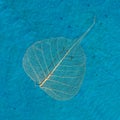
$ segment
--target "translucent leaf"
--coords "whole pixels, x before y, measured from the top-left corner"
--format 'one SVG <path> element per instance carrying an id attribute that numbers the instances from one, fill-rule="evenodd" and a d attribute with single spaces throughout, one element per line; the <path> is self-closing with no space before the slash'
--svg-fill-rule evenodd
<path id="1" fill-rule="evenodd" d="M 57 38 L 48 39 L 40 41 L 35 42 L 33 45 L 28 48 L 24 56 L 23 61 L 23 66 L 25 71 L 30 78 L 39 85 L 41 89 L 47 93 L 48 95 L 57 100 L 67 100 L 73 97 L 79 90 L 84 77 L 86 66 L 86 58 L 83 50 L 80 45 L 81 40 L 85 37 L 90 30 L 91 30 L 95 23 L 95 18 L 92 24 L 81 37 L 75 40 L 72 40 L 61 37 Z"/>

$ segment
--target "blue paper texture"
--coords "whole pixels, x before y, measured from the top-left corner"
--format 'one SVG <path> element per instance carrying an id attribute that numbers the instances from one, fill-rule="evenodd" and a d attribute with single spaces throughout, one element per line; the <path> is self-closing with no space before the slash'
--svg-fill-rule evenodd
<path id="1" fill-rule="evenodd" d="M 0 120 L 120 120 L 120 0 L 0 0 L 0 68 Z M 82 85 L 79 92 L 75 97 L 70 100 L 66 101 L 57 101 L 53 99 L 43 92 L 26 74 L 23 69 L 22 62 L 23 57 L 27 48 L 35 42 L 39 40 L 49 39 L 55 37 L 65 37 L 70 39 L 74 39 L 80 36 L 86 29 L 93 20 L 93 16 L 96 16 L 96 23 L 94 27 L 86 37 L 82 40 L 81 45 L 85 52 L 87 60 L 86 71 L 85 77 Z M 89 19 L 86 18 L 90 15 Z"/>

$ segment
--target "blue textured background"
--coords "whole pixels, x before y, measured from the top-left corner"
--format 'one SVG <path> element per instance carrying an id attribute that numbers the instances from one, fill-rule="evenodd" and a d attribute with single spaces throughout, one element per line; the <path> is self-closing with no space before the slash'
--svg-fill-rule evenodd
<path id="1" fill-rule="evenodd" d="M 0 120 L 120 120 L 120 0 L 0 0 L 0 68 Z M 68 38 L 73 39 L 80 35 L 81 26 L 80 22 L 85 20 L 80 20 L 79 17 L 83 12 L 88 13 L 90 12 L 95 14 L 97 19 L 95 26 L 87 37 L 83 40 L 81 44 L 86 54 L 87 58 L 87 69 L 84 81 L 81 88 L 79 93 L 72 99 L 68 101 L 62 102 L 56 101 L 51 98 L 42 91 L 37 87 L 35 87 L 33 82 L 25 73 L 22 67 L 22 59 L 25 52 L 28 47 L 33 43 L 38 40 L 53 37 L 63 36 Z M 84 28 L 84 24 L 82 27 Z"/>

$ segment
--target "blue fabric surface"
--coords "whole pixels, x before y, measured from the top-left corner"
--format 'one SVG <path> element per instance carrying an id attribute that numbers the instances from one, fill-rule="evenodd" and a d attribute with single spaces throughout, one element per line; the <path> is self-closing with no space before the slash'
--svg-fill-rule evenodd
<path id="1" fill-rule="evenodd" d="M 120 120 L 120 21 L 120 0 L 0 0 L 0 64 L 1 68 L 0 73 L 0 120 Z M 88 36 L 83 40 L 81 44 L 86 54 L 87 58 L 87 66 L 85 78 L 81 88 L 78 94 L 72 99 L 64 102 L 56 101 L 51 98 L 42 91 L 39 87 L 35 86 L 33 82 L 25 73 L 22 66 L 22 59 L 25 52 L 28 47 L 33 43 L 38 40 L 54 37 L 62 36 L 68 38 L 73 39 L 81 35 L 85 30 L 87 26 L 85 23 L 87 18 L 81 19 L 81 15 L 85 13 L 97 16 L 96 17 L 96 24 Z"/>

